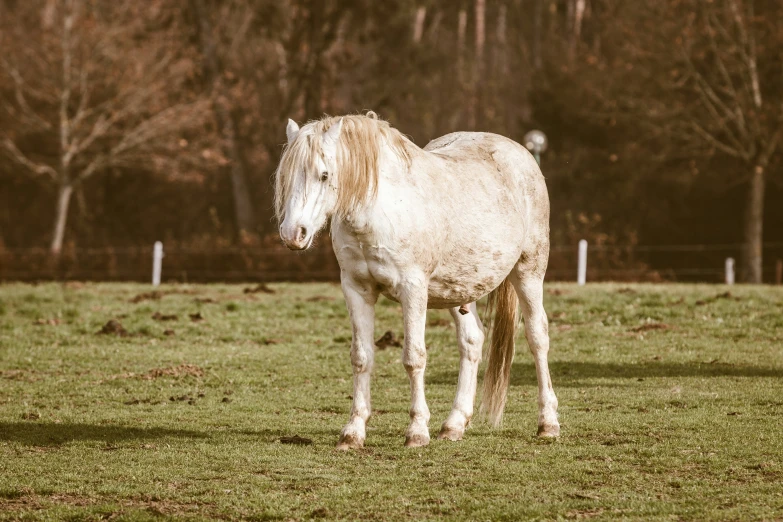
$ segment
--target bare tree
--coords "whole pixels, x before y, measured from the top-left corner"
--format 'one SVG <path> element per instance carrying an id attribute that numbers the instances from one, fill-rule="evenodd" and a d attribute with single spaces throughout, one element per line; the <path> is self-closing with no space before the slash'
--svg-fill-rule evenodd
<path id="1" fill-rule="evenodd" d="M 164 2 L 154 2 L 143 13 L 132 4 L 95 4 L 77 0 L 64 0 L 19 4 L 5 15 L 1 21 L 0 47 L 10 51 L 0 56 L 0 81 L 12 84 L 11 95 L 0 101 L 0 109 L 13 124 L 0 129 L 0 149 L 29 174 L 56 188 L 56 207 L 50 249 L 57 255 L 63 246 L 70 201 L 75 189 L 90 178 L 111 168 L 152 168 L 163 171 L 177 169 L 185 140 L 178 140 L 180 131 L 203 123 L 207 102 L 182 96 L 175 102 L 169 101 L 169 93 L 180 90 L 193 68 L 191 59 L 177 51 L 172 33 L 158 32 L 154 38 L 147 38 L 144 15 L 166 17 Z M 175 21 L 166 19 L 170 25 L 176 30 Z M 11 45 L 24 40 L 27 45 Z"/>
<path id="2" fill-rule="evenodd" d="M 640 3 L 604 2 L 613 5 L 612 16 L 623 23 L 607 26 L 609 42 L 603 46 L 611 55 L 597 65 L 597 74 L 585 82 L 618 117 L 631 116 L 637 125 L 648 127 L 659 143 L 670 149 L 666 154 L 671 158 L 727 158 L 740 170 L 731 177 L 731 185 L 747 187 L 743 226 L 744 244 L 741 268 L 745 282 L 758 283 L 762 282 L 764 197 L 769 166 L 780 152 L 783 135 L 783 92 L 780 87 L 783 74 L 783 59 L 779 45 L 768 45 L 783 38 L 780 21 L 783 10 L 779 3 L 754 0 L 728 0 L 712 2 L 670 0 L 666 2 Z M 610 78 L 607 84 L 595 78 Z M 764 8 L 757 12 L 756 3 Z M 604 72 L 610 66 L 611 76 Z"/>
<path id="3" fill-rule="evenodd" d="M 778 152 L 783 133 L 783 98 L 778 81 L 783 71 L 783 62 L 778 51 L 759 53 L 759 34 L 768 34 L 778 29 L 776 19 L 781 13 L 768 12 L 757 15 L 753 0 L 728 0 L 720 3 L 699 3 L 700 8 L 688 22 L 679 51 L 684 71 L 683 84 L 695 92 L 701 111 L 690 112 L 684 130 L 695 142 L 700 142 L 709 149 L 735 158 L 745 165 L 745 173 L 738 177 L 749 182 L 744 223 L 743 273 L 745 282 L 762 283 L 762 260 L 764 202 L 767 168 L 772 158 Z M 761 76 L 760 68 L 777 71 L 776 75 Z"/>

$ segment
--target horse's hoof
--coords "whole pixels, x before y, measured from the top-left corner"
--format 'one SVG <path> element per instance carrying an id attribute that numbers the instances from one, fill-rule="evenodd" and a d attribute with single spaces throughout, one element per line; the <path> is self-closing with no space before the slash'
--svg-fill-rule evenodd
<path id="1" fill-rule="evenodd" d="M 405 447 L 421 447 L 425 446 L 429 444 L 430 440 L 429 436 L 418 434 L 410 436 L 406 436 Z"/>
<path id="2" fill-rule="evenodd" d="M 361 449 L 364 445 L 364 441 L 353 435 L 342 435 L 336 447 L 336 450 L 341 451 L 347 451 L 353 449 Z"/>
<path id="3" fill-rule="evenodd" d="M 538 437 L 547 438 L 556 438 L 560 436 L 560 426 L 557 424 L 544 424 L 538 426 Z"/>
<path id="4" fill-rule="evenodd" d="M 443 440 L 458 441 L 462 440 L 464 432 L 454 428 L 443 426 L 438 436 L 438 440 Z"/>

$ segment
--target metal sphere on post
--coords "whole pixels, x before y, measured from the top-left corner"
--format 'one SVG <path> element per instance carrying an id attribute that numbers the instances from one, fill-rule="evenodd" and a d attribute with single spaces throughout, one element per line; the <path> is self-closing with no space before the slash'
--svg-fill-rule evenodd
<path id="1" fill-rule="evenodd" d="M 524 137 L 524 144 L 527 149 L 530 150 L 539 165 L 540 165 L 540 155 L 547 150 L 548 144 L 548 140 L 545 134 L 539 130 L 530 130 Z"/>

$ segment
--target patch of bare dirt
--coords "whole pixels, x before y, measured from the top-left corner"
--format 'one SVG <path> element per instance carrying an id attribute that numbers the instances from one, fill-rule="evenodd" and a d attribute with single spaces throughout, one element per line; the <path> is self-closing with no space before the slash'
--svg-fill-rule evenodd
<path id="1" fill-rule="evenodd" d="M 190 394 L 184 394 L 180 396 L 173 396 L 169 397 L 169 401 L 174 402 L 186 402 L 190 405 L 195 405 L 197 398 L 204 398 L 206 394 L 202 393 L 198 393 L 196 397 L 195 397 Z"/>
<path id="2" fill-rule="evenodd" d="M 401 347 L 402 345 L 396 336 L 392 331 L 386 331 L 384 335 L 375 342 L 376 347 L 381 350 L 385 349 L 390 346 L 395 347 Z"/>
<path id="3" fill-rule="evenodd" d="M 178 320 L 178 316 L 175 314 L 161 314 L 160 312 L 156 312 L 152 315 L 152 319 L 158 321 L 174 321 Z"/>
<path id="4" fill-rule="evenodd" d="M 727 299 L 731 300 L 740 301 L 741 298 L 734 296 L 729 291 L 725 291 L 727 292 L 720 293 L 712 297 L 701 300 L 696 301 L 695 305 L 699 306 L 704 305 L 715 302 L 719 300 Z"/>
<path id="5" fill-rule="evenodd" d="M 298 435 L 294 435 L 292 436 L 285 436 L 280 438 L 279 440 L 282 444 L 305 445 L 309 445 L 313 444 L 312 439 L 301 437 Z"/>
<path id="6" fill-rule="evenodd" d="M 129 335 L 129 333 L 117 319 L 111 319 L 102 327 L 98 334 L 110 335 L 114 335 L 122 337 L 125 337 Z"/>
<path id="7" fill-rule="evenodd" d="M 165 377 L 176 378 L 187 376 L 202 377 L 205 372 L 201 367 L 190 364 L 183 364 L 178 366 L 162 368 L 155 368 L 145 373 L 141 374 L 130 372 L 126 372 L 110 376 L 96 381 L 96 384 L 101 384 L 107 381 L 111 381 L 121 379 L 128 379 L 139 378 L 145 380 L 152 380 Z"/>
<path id="8" fill-rule="evenodd" d="M 264 293 L 269 294 L 274 294 L 277 292 L 265 283 L 261 283 L 254 287 L 248 287 L 243 290 L 243 293 L 248 294 Z"/>
<path id="9" fill-rule="evenodd" d="M 306 301 L 311 302 L 325 302 L 334 301 L 335 299 L 334 297 L 319 295 L 318 295 L 310 297 L 306 299 Z"/>
<path id="10" fill-rule="evenodd" d="M 194 322 L 200 322 L 204 320 L 205 319 L 203 315 L 199 312 L 189 314 L 189 318 Z"/>
<path id="11" fill-rule="evenodd" d="M 667 330 L 675 328 L 670 325 L 663 323 L 647 323 L 631 329 L 631 331 L 637 333 L 656 330 Z"/>
<path id="12" fill-rule="evenodd" d="M 178 366 L 163 368 L 155 368 L 140 376 L 143 380 L 151 380 L 163 377 L 172 377 L 177 378 L 187 376 L 201 377 L 204 375 L 204 371 L 200 366 L 189 364 L 182 364 Z"/>
<path id="13" fill-rule="evenodd" d="M 137 303 L 145 301 L 157 301 L 168 295 L 180 294 L 183 295 L 196 295 L 198 292 L 192 289 L 182 289 L 180 290 L 172 290 L 162 291 L 156 290 L 148 292 L 145 292 L 138 294 L 129 301 L 132 303 Z"/>
<path id="14" fill-rule="evenodd" d="M 158 401 L 153 402 L 152 399 L 146 398 L 148 399 L 139 399 L 135 398 L 124 402 L 123 404 L 128 405 L 149 404 L 157 404 L 160 402 Z"/>
<path id="15" fill-rule="evenodd" d="M 203 298 L 198 298 L 194 299 L 194 302 L 200 304 L 213 304 L 219 302 L 215 299 L 210 297 L 205 297 Z"/>
<path id="16" fill-rule="evenodd" d="M 130 300 L 131 303 L 138 303 L 143 301 L 152 300 L 160 300 L 165 294 L 160 291 L 151 291 L 147 292 L 141 293 L 137 295 Z"/>

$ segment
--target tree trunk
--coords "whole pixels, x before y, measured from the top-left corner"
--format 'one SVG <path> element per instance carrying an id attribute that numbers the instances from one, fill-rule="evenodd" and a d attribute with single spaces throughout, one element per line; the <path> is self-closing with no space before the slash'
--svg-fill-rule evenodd
<path id="1" fill-rule="evenodd" d="M 749 188 L 744 227 L 743 276 L 744 282 L 758 284 L 762 283 L 762 277 L 763 257 L 762 253 L 763 245 L 763 225 L 765 182 L 765 168 L 758 164 L 754 169 Z"/>
<path id="2" fill-rule="evenodd" d="M 481 100 L 483 91 L 484 59 L 484 51 L 486 36 L 485 28 L 486 8 L 486 0 L 475 0 L 475 55 L 473 67 L 473 77 L 471 83 L 471 92 L 469 104 L 469 130 L 476 130 L 482 123 L 481 112 L 482 114 Z"/>
<path id="3" fill-rule="evenodd" d="M 322 53 L 326 50 L 323 36 L 325 11 L 324 2 L 319 1 L 311 3 L 310 10 L 310 46 L 308 50 L 309 54 L 309 74 L 306 83 L 304 104 L 305 116 L 309 119 L 316 119 L 322 116 L 321 100 L 322 94 L 322 76 L 323 72 Z"/>
<path id="4" fill-rule="evenodd" d="M 224 139 L 228 144 L 229 153 L 231 161 L 231 171 L 232 189 L 235 212 L 236 225 L 239 232 L 254 232 L 256 224 L 255 216 L 245 169 L 244 159 L 236 134 L 236 126 L 232 114 L 228 113 L 223 119 L 224 123 L 223 132 Z"/>
<path id="5" fill-rule="evenodd" d="M 424 26 L 426 17 L 426 6 L 419 6 L 416 11 L 414 22 L 413 33 L 413 40 L 414 44 L 418 44 L 421 42 L 424 30 Z"/>
<path id="6" fill-rule="evenodd" d="M 230 162 L 230 171 L 237 232 L 253 232 L 255 228 L 255 218 L 253 206 L 251 200 L 243 156 L 237 134 L 237 126 L 231 111 L 229 99 L 222 82 L 221 77 L 222 68 L 216 51 L 212 33 L 212 28 L 202 0 L 191 0 L 191 9 L 199 23 L 199 39 L 201 44 L 204 63 L 214 99 L 215 115 Z"/>
<path id="7" fill-rule="evenodd" d="M 577 48 L 581 35 L 582 26 L 586 5 L 586 0 L 572 0 L 572 3 L 569 3 L 569 12 L 571 15 L 569 22 L 571 24 L 570 29 L 569 56 L 569 60 L 572 65 L 575 61 Z"/>
<path id="8" fill-rule="evenodd" d="M 61 184 L 59 187 L 56 208 L 54 228 L 50 250 L 53 255 L 59 255 L 62 249 L 65 230 L 67 222 L 68 212 L 70 200 L 73 192 L 73 186 L 69 184 Z"/>
<path id="9" fill-rule="evenodd" d="M 543 68 L 542 49 L 542 44 L 544 0 L 535 0 L 533 10 L 533 29 L 532 42 L 533 66 L 535 70 L 540 70 Z"/>

